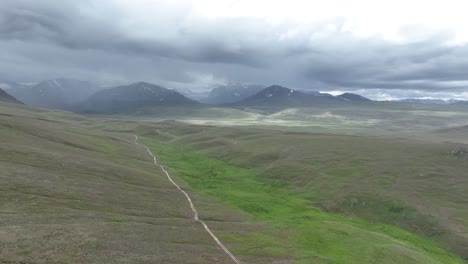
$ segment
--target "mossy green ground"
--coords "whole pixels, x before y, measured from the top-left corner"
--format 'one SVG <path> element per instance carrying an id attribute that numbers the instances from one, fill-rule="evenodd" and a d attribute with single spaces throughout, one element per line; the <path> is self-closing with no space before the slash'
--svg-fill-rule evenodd
<path id="1" fill-rule="evenodd" d="M 461 159 L 450 155 L 452 149 L 458 147 L 458 144 L 436 142 L 403 138 L 351 136 L 319 133 L 275 131 L 255 128 L 226 128 L 209 126 L 189 125 L 173 122 L 155 123 L 152 129 L 146 126 L 140 130 L 141 134 L 149 133 L 163 141 L 168 141 L 200 152 L 211 158 L 224 161 L 234 166 L 256 170 L 256 180 L 263 181 L 284 187 L 310 202 L 310 204 L 324 211 L 342 214 L 351 218 L 361 218 L 371 222 L 384 223 L 399 227 L 438 242 L 445 248 L 463 257 L 468 259 L 468 234 L 466 229 L 468 216 L 468 200 L 466 172 L 468 168 L 468 159 Z"/>
<path id="2" fill-rule="evenodd" d="M 241 255 L 274 255 L 293 258 L 295 263 L 464 263 L 461 259 L 443 249 L 434 242 L 393 226 L 373 223 L 357 219 L 353 220 L 340 215 L 322 212 L 299 194 L 291 191 L 285 186 L 276 182 L 258 178 L 256 170 L 237 167 L 174 143 L 163 142 L 154 137 L 144 137 L 143 142 L 151 148 L 161 161 L 173 174 L 178 176 L 189 184 L 191 188 L 216 198 L 228 205 L 252 216 L 254 221 L 266 224 L 269 230 L 236 235 L 223 233 L 221 237 L 232 243 L 237 242 L 238 246 L 233 249 L 235 253 Z"/>

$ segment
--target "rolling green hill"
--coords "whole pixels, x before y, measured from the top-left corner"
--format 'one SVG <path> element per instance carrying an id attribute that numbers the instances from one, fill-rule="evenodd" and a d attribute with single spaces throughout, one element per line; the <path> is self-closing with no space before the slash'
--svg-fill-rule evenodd
<path id="1" fill-rule="evenodd" d="M 139 134 L 143 143 L 149 146 L 181 186 L 188 191 L 204 220 L 237 257 L 244 263 L 465 263 L 446 248 L 461 255 L 466 245 L 466 182 L 459 172 L 466 170 L 467 162 L 450 157 L 446 144 L 431 144 L 375 138 L 287 132 L 247 128 L 224 128 L 167 122 L 160 123 L 106 118 L 95 118 L 11 104 L 0 104 L 0 201 L 0 232 L 2 240 L 0 262 L 17 263 L 230 263 L 229 258 L 220 251 L 198 223 L 192 220 L 187 202 L 153 163 L 145 150 L 133 143 L 133 134 Z"/>
<path id="2" fill-rule="evenodd" d="M 192 173 L 199 162 L 191 160 L 190 156 L 186 157 L 186 148 L 196 150 L 195 155 L 203 155 L 211 159 L 221 160 L 232 166 L 244 168 L 252 171 L 251 180 L 268 190 L 262 190 L 270 195 L 276 192 L 277 188 L 303 201 L 303 210 L 308 207 L 317 208 L 324 212 L 337 213 L 355 219 L 364 219 L 373 223 L 385 223 L 400 227 L 439 242 L 447 248 L 465 257 L 468 247 L 468 235 L 467 228 L 468 210 L 466 206 L 468 197 L 465 191 L 468 187 L 468 182 L 465 176 L 468 165 L 468 161 L 454 156 L 450 153 L 457 145 L 445 143 L 432 143 L 405 139 L 377 138 L 273 131 L 242 128 L 222 128 L 191 126 L 171 123 L 151 135 L 159 140 L 154 149 L 171 168 L 180 168 L 180 172 L 195 188 L 224 199 L 249 213 L 253 213 L 268 219 L 270 212 L 281 209 L 264 207 L 262 203 L 257 202 L 251 207 L 237 200 L 243 196 L 250 197 L 244 189 L 253 183 L 238 186 L 239 196 L 229 197 L 226 193 L 232 191 L 232 179 L 223 177 L 221 172 L 218 177 L 205 179 Z M 210 175 L 209 167 L 201 175 Z M 276 197 L 263 198 L 274 202 Z M 282 220 L 284 214 L 277 217 Z M 213 179 L 214 188 L 210 186 Z M 172 143 L 161 143 L 168 140 Z M 261 191 L 250 191 L 256 193 Z"/>
<path id="3" fill-rule="evenodd" d="M 164 174 L 155 167 L 146 150 L 133 144 L 133 136 L 128 133 L 118 135 L 87 128 L 99 124 L 103 120 L 94 120 L 62 112 L 15 106 L 11 104 L 0 104 L 0 250 L 0 263 L 228 263 L 228 259 L 215 245 L 202 226 L 192 221 L 188 205 L 185 200 L 166 178 Z M 194 193 L 197 202 L 216 212 L 218 219 L 215 231 L 228 232 L 246 217 L 223 207 L 219 203 Z"/>

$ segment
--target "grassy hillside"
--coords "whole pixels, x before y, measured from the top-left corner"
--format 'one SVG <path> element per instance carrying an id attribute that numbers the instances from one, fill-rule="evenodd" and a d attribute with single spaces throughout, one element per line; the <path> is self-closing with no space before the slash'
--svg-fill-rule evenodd
<path id="1" fill-rule="evenodd" d="M 149 146 L 192 197 L 204 220 L 243 263 L 464 263 L 461 259 L 445 250 L 442 246 L 460 254 L 466 245 L 466 195 L 466 181 L 454 175 L 467 168 L 466 161 L 445 156 L 447 145 L 389 141 L 384 139 L 284 132 L 243 128 L 232 129 L 190 125 L 173 122 L 156 123 L 100 118 L 88 118 L 63 112 L 0 104 L 0 217 L 1 263 L 231 263 L 199 225 L 192 220 L 187 202 L 154 165 L 145 151 L 131 142 L 133 133 L 143 136 L 141 141 Z M 402 177 L 408 172 L 420 172 L 414 177 Z M 383 223 L 398 225 L 422 236 Z M 441 218 L 435 212 L 446 213 L 446 222 Z M 416 158 L 407 164 L 409 154 Z M 427 232 L 439 227 L 433 235 Z M 459 235 L 453 234 L 458 227 Z"/>
<path id="2" fill-rule="evenodd" d="M 201 226 L 191 220 L 190 210 L 186 201 L 159 170 L 155 168 L 146 152 L 133 144 L 131 134 L 116 135 L 86 128 L 103 122 L 59 112 L 0 104 L 0 263 L 229 263 L 229 259 L 217 247 Z M 247 217 L 223 207 L 209 199 L 195 194 L 197 201 L 221 214 L 214 231 L 229 230 Z M 224 220 L 235 224 L 224 225 Z M 258 263 L 264 263 L 262 258 Z"/>
<path id="3" fill-rule="evenodd" d="M 464 125 L 466 126 L 459 126 L 442 129 L 439 129 L 430 133 L 430 136 L 432 136 L 432 138 L 439 138 L 445 141 L 450 142 L 460 142 L 466 144 L 468 144 L 468 125 Z"/>
<path id="4" fill-rule="evenodd" d="M 196 189 L 201 190 L 261 219 L 281 219 L 291 211 L 309 213 L 307 208 L 319 209 L 324 212 L 337 213 L 356 219 L 364 219 L 373 223 L 385 223 L 397 226 L 426 237 L 465 257 L 468 250 L 468 218 L 467 197 L 468 179 L 464 176 L 468 166 L 468 160 L 452 156 L 451 151 L 457 145 L 395 139 L 343 136 L 335 135 L 279 132 L 251 129 L 232 129 L 183 125 L 171 123 L 150 135 L 159 140 L 154 143 L 154 150 L 168 165 L 181 175 Z M 203 163 L 188 155 L 187 147 L 198 151 L 193 155 L 201 155 L 205 158 L 220 160 L 231 166 L 245 168 L 246 172 L 225 176 L 225 169 L 218 172 L 209 164 L 204 167 Z M 235 187 L 234 181 L 244 173 L 249 181 L 240 183 Z M 244 197 L 253 197 L 254 204 L 244 205 Z M 301 205 L 293 205 L 288 201 L 282 204 L 285 196 Z M 240 192 L 233 198 L 226 197 L 232 192 Z M 297 214 L 293 218 L 311 218 Z M 255 185 L 260 186 L 260 190 L 250 188 Z M 256 197 L 263 192 L 268 197 Z M 171 144 L 162 144 L 169 140 Z M 315 246 L 308 250 L 317 250 Z M 193 171 L 200 171 L 199 176 Z M 302 229 L 299 233 L 308 232 Z M 373 227 L 367 222 L 367 227 Z"/>

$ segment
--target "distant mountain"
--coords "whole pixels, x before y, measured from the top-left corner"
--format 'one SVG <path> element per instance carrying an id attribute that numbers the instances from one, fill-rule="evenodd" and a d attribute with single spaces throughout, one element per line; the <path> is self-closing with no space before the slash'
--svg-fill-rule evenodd
<path id="1" fill-rule="evenodd" d="M 308 94 L 319 96 L 333 96 L 330 94 L 326 93 L 322 93 L 318 91 L 308 90 L 302 90 L 298 89 L 300 90 L 296 90 L 303 93 Z"/>
<path id="2" fill-rule="evenodd" d="M 333 96 L 329 94 L 317 92 L 309 91 L 306 92 L 292 89 L 277 85 L 273 85 L 266 88 L 254 95 L 233 104 L 236 106 L 257 106 L 280 107 L 298 107 L 318 105 L 325 105 L 335 103 L 342 103 L 352 101 L 354 101 L 347 98 L 343 98 L 338 96 Z M 358 97 L 351 96 L 355 99 Z M 351 97 L 350 95 L 345 97 Z"/>
<path id="3" fill-rule="evenodd" d="M 21 103 L 21 102 L 17 100 L 17 99 L 6 92 L 2 89 L 0 87 L 0 102 L 4 102 L 17 103 Z"/>
<path id="4" fill-rule="evenodd" d="M 46 80 L 34 85 L 24 85 L 11 88 L 9 92 L 21 101 L 29 105 L 40 107 L 59 109 L 69 109 L 70 107 L 78 102 L 83 100 L 97 91 L 97 88 L 88 82 L 84 81 L 69 79 L 54 79 L 52 80 Z"/>
<path id="5" fill-rule="evenodd" d="M 7 91 L 19 88 L 23 88 L 31 86 L 32 85 L 22 84 L 18 83 L 9 81 L 0 81 L 0 88 L 6 91 Z"/>
<path id="6" fill-rule="evenodd" d="M 401 102 L 413 103 L 430 104 L 437 104 L 446 105 L 462 103 L 465 101 L 452 99 L 447 100 L 437 99 L 423 99 L 413 98 L 409 98 L 407 99 L 401 99 L 396 101 Z"/>
<path id="7" fill-rule="evenodd" d="M 371 100 L 363 96 L 357 94 L 351 93 L 343 93 L 343 94 L 336 96 L 343 99 L 347 101 L 358 102 L 360 102 L 371 101 Z"/>
<path id="8" fill-rule="evenodd" d="M 258 85 L 254 84 L 250 85 L 242 84 L 229 84 L 227 85 L 221 86 L 213 89 L 209 94 L 207 98 L 202 101 L 212 104 L 228 104 L 240 101 L 250 96 L 254 95 L 266 87 L 263 85 Z"/>
<path id="9" fill-rule="evenodd" d="M 205 91 L 199 92 L 195 92 L 187 88 L 176 88 L 172 90 L 174 90 L 179 93 L 190 99 L 198 101 L 204 101 L 208 96 L 209 92 Z"/>
<path id="10" fill-rule="evenodd" d="M 101 113 L 105 114 L 122 113 L 132 113 L 140 110 L 144 108 L 175 106 L 192 106 L 199 105 L 199 103 L 187 98 L 183 95 L 175 91 L 149 83 L 143 82 L 139 82 L 133 84 L 120 86 L 113 88 L 100 91 L 96 93 L 79 105 L 78 106 L 78 111 L 89 113 Z"/>

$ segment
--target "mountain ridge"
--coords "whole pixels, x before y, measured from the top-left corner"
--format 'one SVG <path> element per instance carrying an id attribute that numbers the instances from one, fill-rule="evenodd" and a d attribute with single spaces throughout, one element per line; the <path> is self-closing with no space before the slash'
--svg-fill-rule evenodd
<path id="1" fill-rule="evenodd" d="M 60 78 L 56 79 L 46 80 L 33 85 L 22 85 L 9 90 L 10 93 L 24 103 L 32 106 L 48 108 L 54 109 L 69 110 L 72 105 L 86 98 L 96 92 L 97 88 L 92 84 L 90 82 L 65 78 Z"/>
<path id="2" fill-rule="evenodd" d="M 328 104 L 352 102 L 370 102 L 371 100 L 356 94 L 346 93 L 338 96 L 334 96 L 330 94 L 317 92 L 318 91 L 306 91 L 298 90 L 277 85 L 272 85 L 260 91 L 254 95 L 232 104 L 234 106 L 261 106 L 284 107 L 305 107 L 320 104 Z"/>
<path id="3" fill-rule="evenodd" d="M 0 102 L 18 103 L 21 104 L 23 103 L 21 102 L 1 88 L 0 89 Z"/>
<path id="4" fill-rule="evenodd" d="M 127 113 L 139 110 L 146 107 L 175 106 L 195 106 L 201 104 L 186 97 L 177 91 L 169 89 L 153 84 L 145 82 L 137 82 L 131 84 L 119 86 L 102 90 L 97 92 L 81 103 L 83 105 L 77 105 L 76 108 L 79 112 L 92 113 Z"/>
<path id="5" fill-rule="evenodd" d="M 257 93 L 267 87 L 259 84 L 226 84 L 228 85 L 219 86 L 212 89 L 206 98 L 201 101 L 211 104 L 219 104 L 219 105 L 235 103 L 236 102 L 244 99 Z"/>

